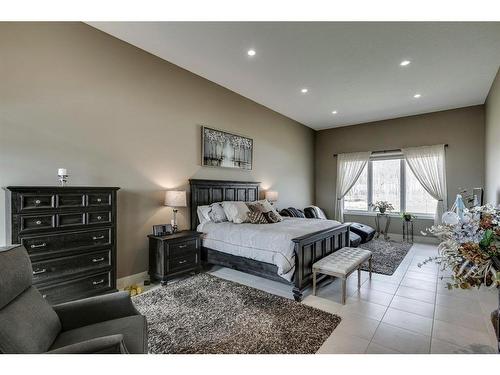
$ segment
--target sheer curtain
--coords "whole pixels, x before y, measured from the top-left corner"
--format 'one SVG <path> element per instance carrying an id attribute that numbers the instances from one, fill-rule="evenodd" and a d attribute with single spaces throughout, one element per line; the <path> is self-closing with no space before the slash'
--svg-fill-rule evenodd
<path id="1" fill-rule="evenodd" d="M 436 212 L 434 218 L 435 224 L 440 224 L 443 213 L 447 204 L 446 176 L 445 163 L 445 145 L 428 146 L 407 148 L 402 149 L 405 159 L 416 178 L 427 192 L 438 201 Z"/>
<path id="2" fill-rule="evenodd" d="M 336 194 L 336 198 L 335 219 L 343 223 L 343 198 L 355 184 L 361 174 L 369 159 L 371 152 L 360 152 L 358 153 L 351 153 L 339 154 L 337 157 L 337 171 Z"/>

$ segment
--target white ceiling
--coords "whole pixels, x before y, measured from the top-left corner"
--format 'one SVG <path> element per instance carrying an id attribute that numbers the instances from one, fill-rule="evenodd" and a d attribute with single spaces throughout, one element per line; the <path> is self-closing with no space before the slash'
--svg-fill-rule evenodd
<path id="1" fill-rule="evenodd" d="M 314 129 L 329 128 L 454 108 L 484 103 L 490 87 L 500 63 L 500 23 L 348 23 L 332 22 L 318 23 L 296 22 L 90 22 L 92 26 L 232 90 Z M 405 67 L 398 65 L 405 59 L 411 60 L 411 64 Z M 249 57 L 246 50 L 254 48 L 257 55 Z M 309 91 L 306 95 L 300 92 L 305 86 Z M 415 93 L 423 95 L 418 99 L 412 98 Z"/>

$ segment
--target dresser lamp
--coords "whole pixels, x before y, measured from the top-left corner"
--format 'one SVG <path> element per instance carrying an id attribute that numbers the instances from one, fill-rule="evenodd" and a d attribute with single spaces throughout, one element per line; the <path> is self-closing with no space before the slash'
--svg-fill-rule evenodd
<path id="1" fill-rule="evenodd" d="M 278 201 L 278 192 L 276 191 L 266 191 L 265 194 L 265 199 L 269 201 L 272 204 Z"/>
<path id="2" fill-rule="evenodd" d="M 165 206 L 171 207 L 173 210 L 173 219 L 171 220 L 171 224 L 174 232 L 176 232 L 178 228 L 177 224 L 176 215 L 178 211 L 178 208 L 187 207 L 186 200 L 186 191 L 165 191 Z"/>

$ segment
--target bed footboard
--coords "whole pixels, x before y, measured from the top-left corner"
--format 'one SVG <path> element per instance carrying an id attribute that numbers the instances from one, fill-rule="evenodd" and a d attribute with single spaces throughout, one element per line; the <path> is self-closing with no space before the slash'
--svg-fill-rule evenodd
<path id="1" fill-rule="evenodd" d="M 315 262 L 324 257 L 349 244 L 349 225 L 344 224 L 335 227 L 312 233 L 293 239 L 295 248 L 296 264 L 293 293 L 294 298 L 297 302 L 302 300 L 303 290 L 312 283 L 312 266 Z"/>

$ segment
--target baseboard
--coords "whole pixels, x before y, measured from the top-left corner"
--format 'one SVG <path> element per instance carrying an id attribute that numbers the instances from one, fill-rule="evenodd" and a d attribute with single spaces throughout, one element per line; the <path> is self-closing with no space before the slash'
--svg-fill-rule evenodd
<path id="1" fill-rule="evenodd" d="M 413 239 L 415 244 L 416 243 L 433 244 L 438 244 L 440 243 L 439 239 L 433 236 L 425 236 L 415 235 Z M 402 242 L 403 238 L 402 234 L 392 233 L 388 233 L 390 239 L 395 241 Z"/>
<path id="2" fill-rule="evenodd" d="M 149 279 L 149 275 L 147 271 L 131 275 L 121 278 L 117 279 L 117 287 L 119 290 L 123 290 L 124 288 L 133 284 L 143 285 L 144 281 L 144 280 Z"/>

